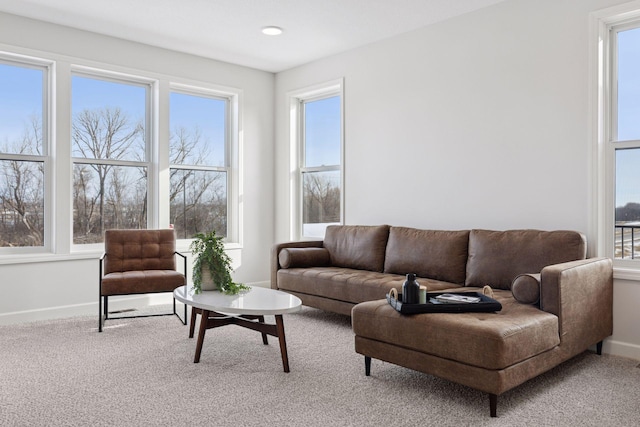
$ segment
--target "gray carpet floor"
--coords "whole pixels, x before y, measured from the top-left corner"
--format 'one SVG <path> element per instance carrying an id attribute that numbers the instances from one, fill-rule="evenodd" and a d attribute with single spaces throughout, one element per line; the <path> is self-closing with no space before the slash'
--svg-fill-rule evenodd
<path id="1" fill-rule="evenodd" d="M 200 363 L 192 364 L 196 341 L 187 337 L 189 330 L 174 317 L 109 320 L 103 333 L 97 333 L 97 317 L 79 317 L 52 321 L 0 326 L 0 426 L 173 426 L 198 424 L 213 426 L 640 426 L 640 370 L 638 361 L 587 352 L 499 397 L 497 418 L 489 418 L 488 398 L 485 394 L 438 378 L 374 360 L 370 377 L 365 377 L 363 357 L 355 353 L 349 318 L 304 307 L 301 313 L 284 316 L 291 372 L 283 373 L 278 341 L 270 336 L 268 346 L 263 345 L 259 333 L 233 326 L 207 331 Z"/>

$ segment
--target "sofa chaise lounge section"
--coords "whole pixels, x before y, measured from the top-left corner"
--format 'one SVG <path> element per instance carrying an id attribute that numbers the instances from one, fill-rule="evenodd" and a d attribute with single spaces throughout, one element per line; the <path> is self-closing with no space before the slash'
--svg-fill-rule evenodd
<path id="1" fill-rule="evenodd" d="M 371 375 L 371 359 L 378 359 L 457 382 L 489 394 L 491 417 L 497 414 L 497 396 L 579 354 L 594 345 L 601 351 L 602 341 L 612 333 L 613 269 L 609 258 L 586 258 L 586 239 L 581 233 L 573 231 L 507 230 L 427 230 L 383 225 L 379 226 L 329 226 L 324 241 L 281 243 L 272 248 L 272 287 L 297 295 L 306 305 L 351 316 L 355 340 L 355 351 L 365 356 L 365 375 Z M 430 313 L 411 315 L 400 314 L 386 302 L 385 295 L 393 288 L 400 290 L 406 273 L 415 273 L 421 285 L 426 285 L 429 291 L 479 291 L 486 285 L 491 286 L 495 297 L 502 305 L 502 310 L 494 313 Z"/>

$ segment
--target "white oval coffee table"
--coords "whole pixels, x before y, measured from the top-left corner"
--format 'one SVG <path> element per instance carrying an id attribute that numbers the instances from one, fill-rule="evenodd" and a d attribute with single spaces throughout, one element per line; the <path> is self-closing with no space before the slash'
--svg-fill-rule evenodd
<path id="1" fill-rule="evenodd" d="M 247 292 L 236 295 L 226 295 L 218 291 L 204 291 L 197 295 L 185 285 L 175 289 L 173 293 L 177 300 L 192 307 L 189 337 L 193 339 L 196 315 L 201 313 L 201 318 L 196 347 L 194 363 L 198 363 L 199 361 L 206 329 L 209 329 L 232 324 L 258 331 L 262 334 L 263 344 L 268 344 L 267 335 L 271 335 L 277 337 L 279 341 L 284 371 L 289 373 L 289 367 L 283 320 L 281 315 L 300 311 L 302 302 L 298 297 L 284 292 L 268 288 L 253 287 Z M 269 324 L 265 322 L 264 315 L 274 315 L 276 324 Z"/>

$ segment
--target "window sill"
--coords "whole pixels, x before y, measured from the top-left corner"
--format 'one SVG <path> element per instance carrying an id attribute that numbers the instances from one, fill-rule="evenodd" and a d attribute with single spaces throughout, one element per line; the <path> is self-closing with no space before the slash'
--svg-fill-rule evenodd
<path id="1" fill-rule="evenodd" d="M 190 247 L 192 240 L 179 240 L 176 244 L 176 250 L 180 253 L 187 255 L 191 255 L 191 251 Z M 238 250 L 243 248 L 242 244 L 233 242 L 228 243 L 224 243 L 225 250 Z"/>
<path id="2" fill-rule="evenodd" d="M 614 267 L 614 279 L 618 279 L 623 280 L 640 282 L 640 269 L 634 268 Z"/>
<path id="3" fill-rule="evenodd" d="M 26 254 L 4 255 L 0 256 L 0 265 L 27 264 L 34 263 L 57 262 L 65 262 L 83 260 L 97 260 L 103 255 L 104 251 L 102 250 L 88 250 L 84 251 L 78 251 L 67 254 L 39 253 L 35 254 Z M 189 256 L 190 252 L 188 246 L 184 247 L 177 247 L 176 250 L 181 254 Z M 233 249 L 231 248 L 227 247 L 227 249 Z"/>
<path id="4" fill-rule="evenodd" d="M 0 256 L 0 265 L 22 264 L 33 263 L 68 261 L 92 259 L 99 259 L 103 252 L 91 251 L 81 253 L 61 254 L 53 254 L 49 253 L 10 255 L 6 255 Z"/>

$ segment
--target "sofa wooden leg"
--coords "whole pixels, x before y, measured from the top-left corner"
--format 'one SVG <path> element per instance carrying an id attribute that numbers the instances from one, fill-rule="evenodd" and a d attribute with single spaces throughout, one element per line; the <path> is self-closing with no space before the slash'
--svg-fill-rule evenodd
<path id="1" fill-rule="evenodd" d="M 490 412 L 490 416 L 493 417 L 497 417 L 497 395 L 495 394 L 489 394 Z"/>
<path id="2" fill-rule="evenodd" d="M 602 355 L 602 353 L 603 341 L 601 341 L 596 344 L 596 351 L 598 355 Z"/>
<path id="3" fill-rule="evenodd" d="M 365 356 L 365 374 L 366 376 L 370 376 L 371 366 L 371 357 L 367 356 Z"/>

